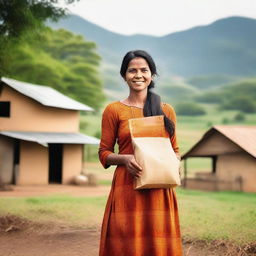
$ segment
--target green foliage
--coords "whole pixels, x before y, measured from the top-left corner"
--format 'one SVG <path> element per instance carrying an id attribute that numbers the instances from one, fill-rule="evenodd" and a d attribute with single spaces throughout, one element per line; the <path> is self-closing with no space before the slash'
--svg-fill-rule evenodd
<path id="1" fill-rule="evenodd" d="M 47 29 L 37 37 L 38 41 L 28 40 L 28 42 L 24 42 L 15 48 L 10 56 L 11 63 L 9 64 L 10 68 L 9 72 L 4 75 L 20 80 L 38 84 L 48 85 L 69 96 L 98 110 L 104 98 L 101 81 L 98 73 L 100 58 L 96 51 L 96 47 L 95 43 L 84 40 L 81 36 L 72 34 L 72 33 L 63 29 L 55 31 Z"/>
<path id="2" fill-rule="evenodd" d="M 246 120 L 246 117 L 244 113 L 240 112 L 236 114 L 233 119 L 235 120 L 233 121 L 242 122 Z"/>
<path id="3" fill-rule="evenodd" d="M 62 1 L 54 0 L 47 0 L 41 1 L 37 0 L 33 1 L 29 0 L 10 0 L 6 1 L 0 1 L 0 36 L 7 38 L 18 38 L 24 33 L 28 31 L 31 33 L 31 31 L 39 29 L 44 26 L 43 22 L 48 19 L 56 21 L 61 17 L 65 15 L 66 11 L 65 8 L 57 7 L 56 3 L 63 2 L 67 4 L 74 2 L 76 0 L 66 0 Z"/>
<path id="4" fill-rule="evenodd" d="M 198 90 L 190 85 L 185 83 L 184 81 L 180 79 L 171 78 L 167 77 L 169 78 L 164 78 L 158 81 L 157 82 L 156 90 L 159 94 L 164 102 L 170 102 L 175 103 L 179 101 L 180 98 L 183 101 L 192 99 L 192 97 L 198 93 Z"/>
<path id="5" fill-rule="evenodd" d="M 226 117 L 224 117 L 222 120 L 222 124 L 227 124 L 231 121 Z"/>
<path id="6" fill-rule="evenodd" d="M 196 87 L 196 88 L 205 89 L 213 88 L 214 87 L 219 86 L 232 82 L 234 79 L 234 77 L 225 75 L 203 75 L 201 76 L 196 76 L 188 79 L 187 82 L 188 83 Z"/>
<path id="7" fill-rule="evenodd" d="M 244 80 L 224 87 L 218 90 L 206 92 L 194 98 L 200 102 L 209 103 L 219 103 L 220 109 L 225 110 L 238 110 L 247 113 L 254 113 L 256 110 L 256 78 L 252 79 Z"/>
<path id="8" fill-rule="evenodd" d="M 247 80 L 239 82 L 240 83 L 233 84 L 223 89 L 223 101 L 221 105 L 220 106 L 221 109 L 234 110 L 238 110 L 247 113 L 255 113 L 256 111 L 256 80 L 254 79 L 250 79 L 252 80 Z"/>
<path id="9" fill-rule="evenodd" d="M 190 116 L 205 115 L 206 113 L 206 112 L 202 106 L 196 103 L 190 102 L 186 102 L 184 103 L 179 103 L 175 105 L 175 108 L 177 115 L 185 115 Z"/>
<path id="10" fill-rule="evenodd" d="M 69 4 L 78 0 L 46 0 L 42 1 L 38 0 L 30 1 L 32 0 L 10 0 L 6 1 L 2 0 L 0 2 L 0 71 L 0 77 L 9 73 L 10 68 L 11 58 L 12 53 L 16 46 L 25 41 L 27 41 L 36 36 L 40 34 L 45 27 L 44 22 L 47 20 L 57 21 L 58 19 L 66 14 L 66 9 L 55 5 L 58 3 L 62 3 Z"/>
<path id="11" fill-rule="evenodd" d="M 221 103 L 223 100 L 223 95 L 218 91 L 209 91 L 197 96 L 195 96 L 195 100 L 203 103 Z"/>
<path id="12" fill-rule="evenodd" d="M 237 96 L 230 99 L 229 99 L 223 102 L 221 106 L 221 109 L 232 110 L 239 110 L 246 113 L 254 113 L 256 110 L 256 106 L 254 102 L 249 98 L 251 97 L 245 96 Z"/>

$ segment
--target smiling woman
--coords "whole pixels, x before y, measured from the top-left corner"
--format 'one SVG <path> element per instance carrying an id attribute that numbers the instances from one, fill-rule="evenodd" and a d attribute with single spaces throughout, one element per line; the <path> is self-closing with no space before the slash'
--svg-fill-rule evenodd
<path id="1" fill-rule="evenodd" d="M 155 64 L 152 58 L 147 52 L 140 50 L 128 52 L 125 56 L 122 63 L 120 73 L 128 85 L 130 93 L 126 99 L 109 104 L 104 111 L 102 119 L 102 134 L 99 152 L 99 157 L 103 166 L 107 168 L 111 165 L 117 165 L 114 175 L 111 189 L 106 207 L 101 231 L 100 256 L 118 256 L 122 255 L 129 256 L 143 255 L 152 256 L 182 256 L 182 251 L 177 202 L 174 189 L 164 189 L 160 188 L 136 190 L 134 188 L 134 181 L 142 175 L 142 168 L 135 159 L 128 122 L 128 119 L 162 115 L 164 118 L 164 124 L 167 135 L 170 139 L 172 148 L 179 158 L 179 150 L 176 138 L 176 118 L 174 110 L 170 105 L 161 102 L 160 97 L 151 91 L 154 86 L 153 78 L 157 73 Z M 119 148 L 119 154 L 114 153 L 114 147 L 117 140 Z M 142 130 L 143 135 L 146 131 Z"/>

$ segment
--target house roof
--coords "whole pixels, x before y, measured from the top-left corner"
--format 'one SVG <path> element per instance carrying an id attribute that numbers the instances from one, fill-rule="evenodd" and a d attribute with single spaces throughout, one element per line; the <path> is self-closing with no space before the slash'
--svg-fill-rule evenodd
<path id="1" fill-rule="evenodd" d="M 29 141 L 36 142 L 45 146 L 50 143 L 72 144 L 99 144 L 100 141 L 97 138 L 79 133 L 66 133 L 44 132 L 30 132 L 10 131 L 2 131 L 0 134 L 6 136 L 13 138 Z"/>
<path id="2" fill-rule="evenodd" d="M 54 89 L 50 87 L 42 85 L 37 85 L 29 83 L 23 82 L 8 78 L 2 76 L 1 81 L 3 82 L 15 90 L 28 97 L 29 97 L 45 106 L 54 107 L 58 108 L 74 110 L 92 111 L 94 110 L 90 107 L 86 105 L 72 99 L 68 97 Z"/>
<path id="3" fill-rule="evenodd" d="M 220 133 L 230 140 L 242 149 L 247 152 L 251 155 L 256 158 L 256 126 L 248 126 L 228 125 L 216 125 L 206 132 L 200 140 L 187 152 L 182 156 L 182 158 L 186 158 L 195 148 L 201 146 L 199 145 L 216 131 Z"/>

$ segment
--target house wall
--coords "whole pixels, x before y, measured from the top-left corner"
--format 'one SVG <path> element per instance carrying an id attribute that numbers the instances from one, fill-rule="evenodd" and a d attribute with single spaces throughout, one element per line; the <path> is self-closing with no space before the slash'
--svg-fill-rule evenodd
<path id="1" fill-rule="evenodd" d="M 196 148 L 192 151 L 191 151 L 189 155 L 199 155 L 203 156 L 212 155 L 216 155 L 228 153 L 237 152 L 242 152 L 241 148 L 221 134 L 216 132 L 217 133 L 212 134 L 210 137 L 205 140 Z"/>
<path id="2" fill-rule="evenodd" d="M 14 152 L 14 146 L 13 139 L 0 135 L 0 179 L 3 183 L 7 184 L 11 184 L 12 182 L 13 176 L 13 172 Z"/>
<path id="3" fill-rule="evenodd" d="M 17 179 L 17 185 L 41 185 L 48 184 L 49 161 L 48 148 L 41 145 L 33 142 L 21 141 L 20 144 L 20 162 L 19 171 Z"/>
<path id="4" fill-rule="evenodd" d="M 225 181 L 231 181 L 232 185 L 232 190 L 241 190 L 247 192 L 256 192 L 256 159 L 251 156 L 248 153 L 242 152 L 241 153 L 227 154 L 218 156 L 216 167 L 216 174 L 219 179 Z M 242 181 L 242 185 L 238 178 L 241 177 L 243 182 Z"/>
<path id="5" fill-rule="evenodd" d="M 79 144 L 65 144 L 63 147 L 63 157 L 62 176 L 62 183 L 64 184 L 68 184 L 73 182 L 74 176 L 78 175 L 81 173 L 82 167 L 83 149 L 83 145 Z"/>
<path id="6" fill-rule="evenodd" d="M 79 111 L 61 109 L 57 108 L 49 107 L 43 105 L 28 97 L 21 94 L 8 86 L 3 86 L 2 91 L 0 95 L 0 101 L 11 101 L 10 112 L 10 118 L 0 117 L 0 131 L 22 131 L 45 132 L 79 132 Z"/>

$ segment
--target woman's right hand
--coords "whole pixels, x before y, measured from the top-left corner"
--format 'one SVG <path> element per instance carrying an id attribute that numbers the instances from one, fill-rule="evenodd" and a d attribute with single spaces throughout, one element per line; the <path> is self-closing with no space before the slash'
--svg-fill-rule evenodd
<path id="1" fill-rule="evenodd" d="M 125 166 L 127 170 L 133 177 L 138 178 L 141 176 L 142 170 L 141 166 L 139 166 L 139 165 L 136 161 L 134 157 L 134 155 L 125 155 Z"/>

